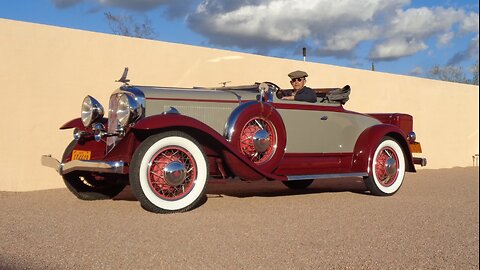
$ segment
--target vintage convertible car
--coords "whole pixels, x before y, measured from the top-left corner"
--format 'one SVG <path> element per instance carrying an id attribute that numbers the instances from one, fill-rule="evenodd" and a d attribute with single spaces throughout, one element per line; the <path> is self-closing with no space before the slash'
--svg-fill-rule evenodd
<path id="1" fill-rule="evenodd" d="M 383 196 L 396 193 L 402 184 L 406 171 L 415 172 L 414 164 L 426 165 L 426 158 L 412 157 L 412 153 L 418 153 L 422 151 L 414 133 L 412 116 L 398 113 L 363 114 L 346 110 L 342 105 L 348 100 L 349 86 L 342 89 L 316 89 L 319 98 L 317 103 L 281 100 L 283 90 L 273 83 L 267 82 L 235 87 L 203 88 L 196 87 L 188 89 L 129 85 L 126 75 L 127 68 L 119 82 L 125 83 L 110 96 L 108 118 L 104 118 L 104 108 L 93 97 L 87 96 L 82 103 L 81 116 L 66 123 L 59 129 L 73 129 L 74 139 L 66 149 L 60 162 L 49 155 L 42 156 L 42 164 L 56 169 L 63 178 L 68 189 L 80 199 L 89 200 L 111 198 L 117 195 L 129 183 L 133 193 L 144 208 L 149 211 L 163 213 L 187 211 L 199 205 L 204 197 L 208 180 L 238 178 L 251 181 L 264 179 L 282 181 L 289 189 L 305 189 L 316 179 L 351 177 L 362 177 L 371 194 Z"/>

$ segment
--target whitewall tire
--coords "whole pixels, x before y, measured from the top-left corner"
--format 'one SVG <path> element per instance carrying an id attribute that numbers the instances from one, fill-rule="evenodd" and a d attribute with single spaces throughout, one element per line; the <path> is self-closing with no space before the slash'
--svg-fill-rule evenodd
<path id="1" fill-rule="evenodd" d="M 393 138 L 385 137 L 376 149 L 374 153 L 370 170 L 370 176 L 364 178 L 365 184 L 372 194 L 382 196 L 387 196 L 392 195 L 400 189 L 404 179 L 406 167 L 404 152 L 399 144 Z"/>
<path id="2" fill-rule="evenodd" d="M 190 210 L 198 205 L 205 195 L 205 190 L 208 177 L 208 162 L 206 156 L 198 142 L 186 133 L 173 131 L 150 136 L 138 147 L 133 156 L 130 168 L 130 183 L 134 194 L 144 208 L 149 211 L 158 213 L 181 212 Z"/>

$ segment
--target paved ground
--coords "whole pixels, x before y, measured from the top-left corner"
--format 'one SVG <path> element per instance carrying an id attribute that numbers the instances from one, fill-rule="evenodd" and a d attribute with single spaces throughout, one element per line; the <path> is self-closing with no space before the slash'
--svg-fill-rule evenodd
<path id="1" fill-rule="evenodd" d="M 277 182 L 214 184 L 208 188 L 208 199 L 202 206 L 188 213 L 168 215 L 159 215 L 145 212 L 127 189 L 114 200 L 89 202 L 78 200 L 65 189 L 20 193 L 0 192 L 1 211 L 0 216 L 0 269 L 258 269 L 479 269 L 479 174 L 478 167 L 435 170 L 423 170 L 416 174 L 408 174 L 400 191 L 392 197 L 376 197 L 364 194 L 365 187 L 359 179 L 333 180 L 319 180 L 304 193 L 292 193 Z"/>

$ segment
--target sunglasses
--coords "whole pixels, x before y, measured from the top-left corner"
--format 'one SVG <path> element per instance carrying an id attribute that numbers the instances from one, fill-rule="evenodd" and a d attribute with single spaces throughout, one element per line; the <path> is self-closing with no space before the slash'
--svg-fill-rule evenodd
<path id="1" fill-rule="evenodd" d="M 292 79 L 291 82 L 292 83 L 296 82 L 294 81 L 302 82 L 300 81 L 304 80 L 304 78 L 294 78 L 296 79 Z"/>

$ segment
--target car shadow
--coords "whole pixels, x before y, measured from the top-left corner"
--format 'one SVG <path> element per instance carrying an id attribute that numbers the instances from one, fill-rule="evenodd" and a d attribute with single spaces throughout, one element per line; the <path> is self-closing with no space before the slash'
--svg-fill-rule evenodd
<path id="1" fill-rule="evenodd" d="M 291 189 L 287 187 L 282 183 L 278 181 L 267 181 L 263 180 L 250 182 L 237 180 L 226 180 L 225 183 L 219 182 L 211 182 L 207 188 L 207 196 L 212 197 L 230 196 L 239 198 L 256 197 L 276 197 L 298 195 L 324 193 L 347 192 L 362 194 L 366 194 L 367 190 L 366 186 L 361 178 L 344 178 L 340 179 L 323 179 L 315 180 L 308 188 L 302 189 Z"/>
<path id="2" fill-rule="evenodd" d="M 368 191 L 362 179 L 351 177 L 353 178 L 321 179 L 315 180 L 308 188 L 304 189 L 296 190 L 288 188 L 282 183 L 278 181 L 268 181 L 264 180 L 256 181 L 242 181 L 238 179 L 219 180 L 211 179 L 208 184 L 206 190 L 206 199 L 215 198 L 220 198 L 226 196 L 241 198 L 256 197 L 274 197 L 291 196 L 309 194 L 348 192 L 360 194 L 368 194 Z M 127 186 L 122 192 L 113 198 L 113 200 L 137 201 L 131 190 L 130 186 Z M 205 199 L 201 204 L 206 203 Z"/>

